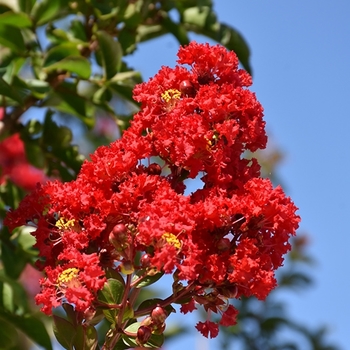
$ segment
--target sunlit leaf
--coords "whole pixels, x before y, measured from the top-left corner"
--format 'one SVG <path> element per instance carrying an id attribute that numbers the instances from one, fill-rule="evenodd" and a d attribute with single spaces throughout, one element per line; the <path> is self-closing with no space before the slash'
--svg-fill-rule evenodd
<path id="1" fill-rule="evenodd" d="M 119 280 L 113 279 L 108 279 L 108 280 L 105 284 L 103 290 L 99 291 L 98 298 L 100 302 L 111 305 L 116 305 L 120 303 L 121 302 L 124 291 L 124 286 Z"/>
<path id="2" fill-rule="evenodd" d="M 99 49 L 102 59 L 102 64 L 104 69 L 104 73 L 106 80 L 110 79 L 118 73 L 120 69 L 121 65 L 122 54 L 122 50 L 119 42 L 115 41 L 112 36 L 107 33 L 103 31 L 98 31 L 96 35 L 99 45 Z"/>
<path id="3" fill-rule="evenodd" d="M 43 0 L 41 1 L 36 1 L 32 9 L 31 13 L 31 17 L 38 27 L 61 16 L 64 9 L 65 2 L 61 0 Z"/>
<path id="4" fill-rule="evenodd" d="M 145 270 L 139 270 L 134 274 L 133 279 L 133 281 L 135 281 L 139 279 L 141 277 L 143 277 L 137 284 L 134 286 L 137 288 L 142 288 L 150 285 L 158 281 L 164 274 L 165 273 L 158 273 L 152 276 L 148 276 L 148 275 L 144 277 L 145 273 L 146 273 Z"/>
<path id="5" fill-rule="evenodd" d="M 27 27 L 31 27 L 32 23 L 31 19 L 24 13 L 20 12 L 14 12 L 10 11 L 2 14 L 0 14 L 0 21 L 1 25 L 5 24 L 20 28 Z"/>
<path id="6" fill-rule="evenodd" d="M 89 61 L 85 58 L 81 56 L 69 56 L 57 62 L 45 67 L 44 70 L 49 73 L 56 70 L 67 71 L 68 71 L 77 75 L 83 79 L 87 79 L 90 77 L 91 73 L 91 66 Z"/>

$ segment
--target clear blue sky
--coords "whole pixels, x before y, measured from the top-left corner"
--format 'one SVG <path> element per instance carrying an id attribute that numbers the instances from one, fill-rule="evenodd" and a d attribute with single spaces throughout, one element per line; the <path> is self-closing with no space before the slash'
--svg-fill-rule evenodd
<path id="1" fill-rule="evenodd" d="M 349 272 L 350 264 L 348 258 L 350 247 L 349 221 L 350 217 L 350 107 L 350 2 L 346 0 L 323 1 L 315 0 L 282 0 L 238 1 L 214 0 L 219 19 L 237 28 L 248 41 L 252 54 L 251 61 L 254 73 L 254 83 L 253 88 L 264 107 L 268 130 L 274 141 L 286 154 L 286 158 L 279 170 L 279 175 L 286 186 L 286 190 L 300 209 L 302 219 L 301 230 L 309 232 L 311 244 L 308 250 L 318 263 L 312 269 L 315 286 L 301 293 L 285 295 L 289 306 L 289 313 L 293 318 L 313 327 L 326 323 L 329 327 L 329 339 L 345 350 L 350 348 L 350 303 L 348 295 L 350 288 Z M 145 80 L 157 72 L 161 65 L 174 66 L 178 45 L 172 37 L 168 36 L 142 46 L 129 61 L 136 69 L 141 71 Z M 214 343 L 197 345 L 197 349 L 214 349 Z M 179 343 L 168 343 L 166 350 L 179 349 Z M 187 343 L 183 347 L 187 349 L 193 344 Z"/>

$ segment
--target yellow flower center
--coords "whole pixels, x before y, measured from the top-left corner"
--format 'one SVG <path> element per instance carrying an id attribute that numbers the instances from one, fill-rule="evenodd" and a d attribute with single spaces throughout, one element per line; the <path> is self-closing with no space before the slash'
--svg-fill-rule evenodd
<path id="1" fill-rule="evenodd" d="M 181 92 L 179 90 L 175 89 L 170 89 L 161 94 L 161 99 L 167 103 L 174 99 L 175 99 L 179 100 L 181 96 Z"/>
<path id="2" fill-rule="evenodd" d="M 63 284 L 65 285 L 70 282 L 74 280 L 78 277 L 79 271 L 79 269 L 75 268 L 68 268 L 61 273 L 58 278 L 57 281 L 60 286 Z"/>
<path id="3" fill-rule="evenodd" d="M 66 229 L 73 228 L 75 225 L 76 221 L 74 219 L 68 220 L 65 219 L 61 217 L 56 221 L 55 226 L 63 230 L 63 229 L 68 230 Z"/>
<path id="4" fill-rule="evenodd" d="M 166 233 L 163 234 L 162 237 L 168 244 L 172 245 L 178 250 L 180 250 L 182 245 L 181 246 L 181 242 L 174 234 L 166 232 Z"/>

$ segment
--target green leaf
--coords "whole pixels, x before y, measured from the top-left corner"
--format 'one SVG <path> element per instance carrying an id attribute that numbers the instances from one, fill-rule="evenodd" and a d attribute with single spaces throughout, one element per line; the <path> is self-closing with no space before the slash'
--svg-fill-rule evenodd
<path id="1" fill-rule="evenodd" d="M 112 84 L 108 84 L 115 92 L 123 98 L 131 102 L 135 105 L 137 105 L 137 103 L 134 99 L 133 101 L 133 87 L 124 85 L 114 82 L 110 83 Z"/>
<path id="2" fill-rule="evenodd" d="M 249 61 L 250 55 L 250 50 L 243 36 L 234 28 L 228 25 L 218 22 L 215 14 L 212 10 L 212 8 L 209 3 L 208 6 L 192 7 L 188 8 L 183 11 L 182 22 L 187 30 L 206 36 L 225 46 L 227 49 L 232 50 L 236 53 L 243 67 L 251 74 L 251 69 Z"/>
<path id="3" fill-rule="evenodd" d="M 130 54 L 135 51 L 136 47 L 137 39 L 137 28 L 133 28 L 123 27 L 119 33 L 118 37 L 118 41 L 120 42 L 122 49 L 125 54 Z"/>
<path id="4" fill-rule="evenodd" d="M 23 286 L 17 281 L 13 279 L 6 275 L 5 275 L 4 271 L 0 271 L 0 280 L 4 287 L 3 293 L 0 295 L 1 302 L 6 310 L 12 312 L 16 311 L 19 315 L 25 313 L 29 311 L 29 306 L 28 301 L 27 294 Z"/>
<path id="5" fill-rule="evenodd" d="M 25 81 L 21 79 L 18 75 L 14 75 L 11 84 L 11 86 L 21 98 L 24 102 L 25 101 L 27 97 L 31 94 L 31 92 L 27 85 Z"/>
<path id="6" fill-rule="evenodd" d="M 49 91 L 51 90 L 51 88 L 48 82 L 36 79 L 29 79 L 25 80 L 27 87 L 31 92 L 34 97 L 38 99 L 44 99 Z"/>
<path id="7" fill-rule="evenodd" d="M 115 345 L 113 349 L 114 350 L 123 350 L 130 349 L 130 347 L 124 343 L 123 339 L 120 339 Z"/>
<path id="8" fill-rule="evenodd" d="M 4 24 L 19 28 L 27 27 L 31 27 L 32 23 L 31 19 L 24 13 L 22 12 L 14 12 L 10 11 L 4 13 L 0 15 L 0 21 L 1 25 L 5 25 Z"/>
<path id="9" fill-rule="evenodd" d="M 112 97 L 112 94 L 110 90 L 106 85 L 104 85 L 96 91 L 93 96 L 92 102 L 98 105 L 100 105 L 106 102 L 106 101 L 110 101 Z"/>
<path id="10" fill-rule="evenodd" d="M 160 25 L 140 25 L 137 29 L 138 37 L 138 41 L 141 42 L 149 41 L 150 40 L 161 36 L 167 33 L 166 28 Z"/>
<path id="11" fill-rule="evenodd" d="M 43 143 L 46 147 L 50 145 L 49 149 L 57 149 L 55 148 L 63 149 L 69 147 L 73 137 L 72 132 L 68 127 L 64 126 L 59 126 L 50 118 L 45 119 L 43 134 Z"/>
<path id="12" fill-rule="evenodd" d="M 113 77 L 112 77 L 110 81 L 113 82 L 118 82 L 122 83 L 127 80 L 131 80 L 132 79 L 134 85 L 135 83 L 136 82 L 141 83 L 142 81 L 141 75 L 139 71 L 136 71 L 132 70 L 130 71 L 122 72 L 117 74 Z"/>
<path id="13" fill-rule="evenodd" d="M 85 28 L 83 24 L 80 20 L 72 20 L 71 22 L 70 31 L 74 37 L 75 38 L 79 40 L 84 42 L 88 41 L 86 34 Z"/>
<path id="14" fill-rule="evenodd" d="M 26 49 L 23 37 L 21 32 L 20 29 L 10 25 L 4 24 L 0 22 L 0 44 L 9 48 L 14 51 L 18 53 L 24 52 Z"/>
<path id="15" fill-rule="evenodd" d="M 190 41 L 188 37 L 187 32 L 181 23 L 176 23 L 172 21 L 170 17 L 166 14 L 164 14 L 162 21 L 163 26 L 169 33 L 173 34 L 178 41 L 180 45 L 185 45 L 189 44 Z"/>
<path id="16" fill-rule="evenodd" d="M 43 107 L 53 107 L 59 111 L 65 113 L 79 117 L 88 127 L 92 127 L 94 124 L 94 120 L 92 117 L 92 112 L 91 107 L 86 100 L 86 99 L 80 96 L 76 92 L 66 89 L 52 94 L 43 102 Z"/>
<path id="17" fill-rule="evenodd" d="M 20 57 L 16 56 L 18 57 L 12 57 L 12 58 L 9 64 L 7 65 L 5 74 L 2 76 L 5 81 L 10 82 L 12 81 L 14 76 L 18 75 L 24 64 L 25 64 L 26 60 L 24 57 Z"/>
<path id="18" fill-rule="evenodd" d="M 53 319 L 54 323 L 53 328 L 54 333 L 57 340 L 65 349 L 71 350 L 73 349 L 74 339 L 76 334 L 76 330 L 72 323 L 61 317 L 56 315 L 53 315 Z"/>
<path id="19" fill-rule="evenodd" d="M 22 272 L 25 266 L 28 261 L 28 257 L 25 256 L 20 248 L 20 247 L 11 246 L 8 244 L 3 244 L 2 247 L 2 262 L 6 272 L 8 276 L 9 276 L 14 279 L 18 278 Z"/>
<path id="20" fill-rule="evenodd" d="M 62 14 L 64 5 L 64 1 L 58 0 L 45 0 L 41 1 L 36 1 L 32 9 L 31 13 L 31 17 L 36 25 L 39 26 L 43 25 L 55 19 L 59 18 Z"/>
<path id="21" fill-rule="evenodd" d="M 91 69 L 90 62 L 85 58 L 81 56 L 70 56 L 65 58 L 60 61 L 45 67 L 44 70 L 48 73 L 49 73 L 56 70 L 68 71 L 77 75 L 83 79 L 87 79 L 90 77 L 91 73 Z"/>
<path id="22" fill-rule="evenodd" d="M 97 31 L 96 35 L 99 45 L 98 51 L 99 51 L 102 58 L 102 65 L 104 69 L 104 75 L 107 80 L 111 79 L 114 76 L 120 71 L 122 56 L 123 55 L 120 43 L 114 40 L 112 36 L 110 36 L 107 32 L 101 31 Z"/>
<path id="23" fill-rule="evenodd" d="M 103 303 L 110 305 L 116 305 L 120 303 L 122 299 L 124 292 L 124 286 L 119 280 L 113 279 L 108 279 L 104 286 L 104 288 L 100 291 L 99 292 L 98 296 L 98 300 Z"/>
<path id="24" fill-rule="evenodd" d="M 50 338 L 44 325 L 42 321 L 38 318 L 32 315 L 16 316 L 8 313 L 4 313 L 0 310 L 0 317 L 4 318 L 14 326 L 19 329 L 32 340 L 40 346 L 47 350 L 52 350 L 52 346 Z"/>
<path id="25" fill-rule="evenodd" d="M 156 335 L 157 334 L 152 334 L 152 335 L 145 345 L 143 346 L 155 349 L 157 349 L 161 348 L 164 342 L 164 334 Z"/>
<path id="26" fill-rule="evenodd" d="M 67 303 L 62 303 L 62 306 L 67 316 L 68 321 L 75 327 L 76 325 L 77 327 L 77 315 L 75 311 L 73 306 L 71 304 Z"/>
<path id="27" fill-rule="evenodd" d="M 123 322 L 124 322 L 133 318 L 134 318 L 134 312 L 133 307 L 129 304 L 128 304 L 125 309 L 123 315 L 122 323 Z"/>
<path id="28" fill-rule="evenodd" d="M 18 334 L 15 328 L 11 323 L 7 322 L 4 318 L 0 318 L 0 348 L 6 350 L 4 349 L 9 349 L 15 346 L 16 345 L 16 341 L 18 338 Z"/>
<path id="29" fill-rule="evenodd" d="M 241 34 L 235 29 L 225 24 L 221 23 L 219 28 L 215 31 L 206 34 L 215 40 L 223 45 L 230 50 L 234 51 L 237 55 L 243 67 L 252 75 L 252 71 L 249 60 L 250 56 L 250 50 L 245 40 Z"/>
<path id="30" fill-rule="evenodd" d="M 85 324 L 78 326 L 76 336 L 74 342 L 75 349 L 88 350 L 95 350 L 98 344 L 97 333 L 96 329 L 93 326 L 86 324 Z"/>
<path id="31" fill-rule="evenodd" d="M 70 56 L 80 56 L 80 52 L 77 47 L 76 43 L 69 42 L 65 42 L 55 46 L 49 49 L 47 52 L 44 63 L 44 67 L 47 67 L 64 59 Z"/>
<path id="32" fill-rule="evenodd" d="M 216 23 L 216 15 L 212 12 L 211 8 L 206 6 L 201 6 L 203 7 L 193 7 L 186 9 L 183 13 L 183 22 L 185 23 L 192 24 L 199 27 L 203 28 L 208 27 Z"/>
<path id="33" fill-rule="evenodd" d="M 160 279 L 164 274 L 165 273 L 158 273 L 152 276 L 145 276 L 140 282 L 135 285 L 136 288 L 142 288 L 150 285 L 154 283 Z M 137 280 L 139 278 L 144 276 L 146 272 L 145 270 L 139 270 L 134 274 L 133 279 L 133 281 Z"/>
<path id="34" fill-rule="evenodd" d="M 127 335 L 122 335 L 123 342 L 131 348 L 138 347 L 138 345 L 136 342 L 136 337 L 131 337 Z M 136 334 L 138 330 L 141 325 L 141 322 L 136 322 L 126 327 L 125 331 L 127 332 L 134 333 Z"/>
<path id="35" fill-rule="evenodd" d="M 21 10 L 22 11 L 26 13 L 26 14 L 30 14 L 33 7 L 36 1 L 37 0 L 18 0 L 19 7 Z"/>
<path id="36" fill-rule="evenodd" d="M 302 273 L 296 272 L 285 272 L 287 273 L 283 273 L 278 282 L 279 287 L 298 288 L 302 288 L 307 286 L 311 284 L 312 283 L 312 279 L 308 276 Z"/>
<path id="37" fill-rule="evenodd" d="M 121 302 L 124 292 L 124 284 L 120 281 L 116 279 L 108 279 L 104 287 L 98 294 L 98 300 L 104 304 L 113 305 L 117 305 Z M 114 324 L 116 320 L 116 317 L 118 313 L 118 308 L 113 308 L 109 309 L 102 309 L 108 321 Z"/>
<path id="38" fill-rule="evenodd" d="M 29 230 L 25 227 L 20 229 L 21 232 L 18 238 L 18 243 L 26 254 L 35 256 L 37 255 L 36 251 L 37 252 L 33 247 L 35 245 L 36 241 L 35 237 L 30 234 Z"/>
<path id="39" fill-rule="evenodd" d="M 24 144 L 25 148 L 26 157 L 29 162 L 36 167 L 41 169 L 44 168 L 46 162 L 45 157 L 43 153 L 42 147 L 34 140 L 35 141 L 27 142 Z"/>
<path id="40" fill-rule="evenodd" d="M 0 95 L 11 98 L 13 100 L 14 100 L 22 105 L 23 101 L 21 97 L 12 86 L 10 86 L 0 75 Z"/>

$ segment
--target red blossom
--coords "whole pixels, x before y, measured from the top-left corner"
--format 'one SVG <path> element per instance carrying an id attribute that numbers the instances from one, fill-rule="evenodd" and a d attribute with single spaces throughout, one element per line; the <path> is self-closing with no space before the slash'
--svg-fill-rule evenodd
<path id="1" fill-rule="evenodd" d="M 238 310 L 236 309 L 231 305 L 230 304 L 225 312 L 223 312 L 222 317 L 220 321 L 220 325 L 226 326 L 226 327 L 234 325 L 238 322 L 237 321 Z"/>
<path id="2" fill-rule="evenodd" d="M 188 312 L 192 312 L 197 309 L 195 305 L 195 303 L 194 299 L 191 299 L 188 303 L 182 304 L 180 310 L 183 314 L 187 314 Z"/>
<path id="3" fill-rule="evenodd" d="M 204 336 L 207 338 L 210 337 L 210 338 L 214 338 L 218 335 L 219 331 L 219 329 L 218 324 L 208 320 L 204 322 L 198 322 L 196 326 L 195 326 L 198 331 Z"/>
<path id="4" fill-rule="evenodd" d="M 37 183 L 46 181 L 47 179 L 42 170 L 36 168 L 28 163 L 25 154 L 24 144 L 18 133 L 7 138 L 0 142 L 0 184 L 8 179 L 17 185 L 28 191 L 33 190 Z"/>
<path id="5" fill-rule="evenodd" d="M 289 238 L 296 233 L 300 219 L 295 205 L 280 187 L 273 188 L 271 181 L 260 177 L 260 166 L 256 159 L 245 159 L 245 152 L 265 148 L 267 140 L 263 110 L 254 93 L 246 88 L 251 85 L 251 76 L 238 68 L 238 60 L 235 54 L 218 45 L 198 44 L 193 42 L 179 50 L 179 65 L 189 65 L 190 69 L 180 66 L 174 68 L 164 67 L 148 82 L 138 85 L 134 90 L 134 99 L 141 103 L 141 109 L 121 138 L 110 145 L 99 147 L 83 165 L 77 180 L 68 183 L 50 182 L 39 186 L 20 203 L 19 208 L 8 213 L 4 223 L 12 230 L 17 226 L 29 224 L 35 228 L 34 234 L 40 258 L 39 265 L 46 271 L 46 278 L 41 281 L 41 290 L 36 299 L 45 313 L 50 314 L 52 308 L 68 301 L 80 311 L 94 309 L 98 291 L 102 289 L 105 282 L 105 268 L 138 273 L 141 267 L 134 263 L 141 254 L 142 273 L 174 273 L 176 281 L 187 281 L 187 287 L 174 283 L 174 298 L 188 289 L 188 303 L 181 306 L 183 314 L 196 308 L 195 302 L 209 312 L 222 314 L 220 324 L 226 326 L 236 324 L 237 309 L 227 305 L 227 299 L 253 295 L 263 300 L 276 285 L 275 270 L 283 264 L 283 256 L 290 249 Z M 218 324 L 208 321 L 198 323 L 196 327 L 205 337 L 215 337 L 218 333 Z M 200 174 L 204 187 L 184 196 L 187 178 L 196 178 Z M 153 156 L 161 160 L 159 165 L 154 163 Z"/>

